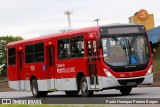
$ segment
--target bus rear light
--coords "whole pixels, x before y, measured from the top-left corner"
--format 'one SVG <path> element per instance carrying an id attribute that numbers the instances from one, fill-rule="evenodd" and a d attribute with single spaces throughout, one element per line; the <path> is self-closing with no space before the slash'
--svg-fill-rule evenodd
<path id="1" fill-rule="evenodd" d="M 104 69 L 104 71 L 108 77 L 115 77 L 106 69 Z"/>
<path id="2" fill-rule="evenodd" d="M 146 74 L 146 76 L 147 76 L 152 73 L 153 67 L 153 65 L 151 65 L 148 70 Z"/>

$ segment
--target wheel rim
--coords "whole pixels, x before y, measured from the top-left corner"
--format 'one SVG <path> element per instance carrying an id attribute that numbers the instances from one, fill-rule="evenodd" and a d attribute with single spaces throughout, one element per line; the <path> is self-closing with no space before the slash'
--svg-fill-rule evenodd
<path id="1" fill-rule="evenodd" d="M 33 89 L 32 90 L 34 95 L 36 95 L 37 91 L 37 89 L 36 84 L 33 84 Z"/>
<path id="2" fill-rule="evenodd" d="M 88 83 L 84 82 L 82 84 L 82 92 L 85 93 L 86 93 L 88 89 L 87 84 Z"/>

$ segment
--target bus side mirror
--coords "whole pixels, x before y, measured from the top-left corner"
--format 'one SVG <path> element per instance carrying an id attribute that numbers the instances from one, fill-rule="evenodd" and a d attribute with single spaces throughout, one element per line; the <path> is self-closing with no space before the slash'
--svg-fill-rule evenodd
<path id="1" fill-rule="evenodd" d="M 150 43 L 151 53 L 154 54 L 154 51 L 153 44 L 150 40 Z"/>

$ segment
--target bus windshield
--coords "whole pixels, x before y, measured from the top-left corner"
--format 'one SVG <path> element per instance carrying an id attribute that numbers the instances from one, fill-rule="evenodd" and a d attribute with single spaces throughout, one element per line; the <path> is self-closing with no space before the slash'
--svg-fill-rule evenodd
<path id="1" fill-rule="evenodd" d="M 149 50 L 148 43 L 146 35 L 138 34 L 139 35 L 131 34 L 125 34 L 123 35 L 115 35 L 107 36 L 107 38 L 102 38 L 102 39 L 103 57 L 104 61 L 107 65 L 114 66 L 135 66 L 143 64 L 148 64 L 150 58 L 150 54 Z"/>

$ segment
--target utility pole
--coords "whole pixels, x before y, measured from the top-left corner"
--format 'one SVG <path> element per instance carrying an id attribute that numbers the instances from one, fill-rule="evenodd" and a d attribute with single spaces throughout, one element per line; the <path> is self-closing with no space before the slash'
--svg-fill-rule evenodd
<path id="1" fill-rule="evenodd" d="M 96 19 L 92 22 L 96 21 L 97 23 L 98 26 L 100 24 L 98 23 L 100 19 Z"/>
<path id="2" fill-rule="evenodd" d="M 63 12 L 65 13 L 63 14 L 67 15 L 68 21 L 68 25 L 70 29 L 71 26 L 71 20 L 70 16 L 72 13 L 72 12 L 68 10 Z"/>

